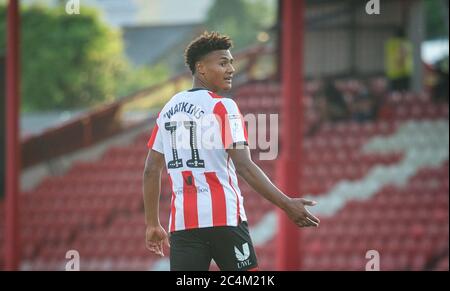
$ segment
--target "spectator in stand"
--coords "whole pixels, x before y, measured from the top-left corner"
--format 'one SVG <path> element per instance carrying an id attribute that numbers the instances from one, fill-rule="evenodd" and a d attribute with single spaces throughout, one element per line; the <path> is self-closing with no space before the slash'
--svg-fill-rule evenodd
<path id="1" fill-rule="evenodd" d="M 432 87 L 432 98 L 436 101 L 444 101 L 449 102 L 449 73 L 448 69 L 449 63 L 449 58 L 447 55 L 446 57 L 437 62 L 434 66 L 435 68 L 435 73 L 436 79 L 434 84 Z"/>
<path id="2" fill-rule="evenodd" d="M 307 129 L 306 136 L 313 136 L 321 128 L 322 124 L 326 122 L 329 119 L 327 109 L 327 103 L 325 95 L 323 94 L 323 90 L 319 90 L 319 92 L 315 94 L 312 99 L 312 103 L 311 110 L 307 113 L 310 120 L 311 120 L 310 125 Z"/>
<path id="3" fill-rule="evenodd" d="M 405 91 L 409 89 L 411 76 L 413 69 L 413 54 L 411 42 L 405 37 L 405 33 L 403 29 L 399 28 L 394 36 L 388 39 L 385 45 L 385 65 L 386 75 L 390 82 L 391 89 L 395 91 Z"/>
<path id="4" fill-rule="evenodd" d="M 374 120 L 376 117 L 377 109 L 375 97 L 369 89 L 368 82 L 363 82 L 365 83 L 360 83 L 358 90 L 353 98 L 352 111 L 352 120 L 359 122 L 363 122 L 370 121 Z"/>
<path id="5" fill-rule="evenodd" d="M 329 120 L 334 122 L 339 121 L 347 120 L 350 116 L 350 112 L 347 104 L 342 93 L 337 89 L 334 80 L 330 79 L 325 79 L 323 90 L 323 96 L 325 97 L 326 109 L 326 115 Z"/>

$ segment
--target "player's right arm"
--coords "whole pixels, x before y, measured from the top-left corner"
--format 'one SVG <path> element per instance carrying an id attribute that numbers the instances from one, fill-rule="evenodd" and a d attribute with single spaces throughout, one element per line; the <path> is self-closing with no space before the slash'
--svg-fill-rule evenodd
<path id="1" fill-rule="evenodd" d="M 261 169 L 252 161 L 248 146 L 247 146 L 227 150 L 236 168 L 237 173 L 257 192 L 265 198 L 283 210 L 294 223 L 300 227 L 315 226 L 319 225 L 319 219 L 311 214 L 304 206 L 314 206 L 316 202 L 300 198 L 291 198 L 286 195 L 274 185 Z"/>
<path id="2" fill-rule="evenodd" d="M 157 121 L 147 145 L 149 149 L 148 155 L 146 159 L 143 175 L 143 195 L 145 212 L 146 234 L 146 247 L 152 252 L 163 257 L 163 244 L 169 247 L 168 235 L 160 223 L 159 218 L 159 203 L 161 184 L 161 175 L 162 171 L 165 166 L 165 159 L 162 138 Z"/>
<path id="3" fill-rule="evenodd" d="M 146 234 L 146 247 L 152 252 L 163 257 L 163 243 L 169 246 L 168 235 L 160 223 L 159 216 L 159 205 L 161 182 L 161 173 L 165 165 L 164 155 L 150 148 L 146 161 L 143 176 L 143 195 L 145 212 Z"/>

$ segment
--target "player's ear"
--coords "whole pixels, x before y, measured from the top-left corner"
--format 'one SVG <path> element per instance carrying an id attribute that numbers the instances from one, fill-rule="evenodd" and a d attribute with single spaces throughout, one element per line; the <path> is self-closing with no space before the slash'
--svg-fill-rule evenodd
<path id="1" fill-rule="evenodd" d="M 201 61 L 197 61 L 195 67 L 196 65 L 196 72 L 198 72 L 198 74 L 203 75 L 205 74 L 205 67 L 203 62 Z"/>

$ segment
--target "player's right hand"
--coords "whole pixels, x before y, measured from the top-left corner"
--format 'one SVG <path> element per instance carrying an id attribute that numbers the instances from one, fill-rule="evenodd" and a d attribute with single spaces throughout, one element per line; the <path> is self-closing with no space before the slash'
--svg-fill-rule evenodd
<path id="1" fill-rule="evenodd" d="M 313 206 L 317 204 L 317 202 L 301 198 L 291 198 L 284 209 L 289 218 L 299 227 L 319 227 L 320 220 L 308 211 L 305 206 Z"/>
<path id="2" fill-rule="evenodd" d="M 164 229 L 161 225 L 155 226 L 148 225 L 146 229 L 146 245 L 147 249 L 156 254 L 162 256 L 164 256 L 163 249 L 163 244 L 167 246 L 168 247 L 170 247 L 168 236 L 167 232 Z"/>

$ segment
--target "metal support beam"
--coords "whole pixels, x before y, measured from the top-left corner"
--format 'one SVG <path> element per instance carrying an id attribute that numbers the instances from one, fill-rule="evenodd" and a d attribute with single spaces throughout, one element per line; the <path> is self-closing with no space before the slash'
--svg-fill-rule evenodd
<path id="1" fill-rule="evenodd" d="M 20 154 L 19 131 L 20 93 L 19 50 L 19 33 L 20 29 L 19 0 L 10 0 L 7 13 L 7 40 L 6 63 L 6 148 L 6 196 L 5 211 L 6 215 L 5 226 L 5 258 L 6 270 L 14 271 L 20 269 L 20 235 L 19 212 L 19 184 Z"/>
<path id="2" fill-rule="evenodd" d="M 283 0 L 281 21 L 282 28 L 281 43 L 282 47 L 280 51 L 282 55 L 281 67 L 282 81 L 282 127 L 281 131 L 282 135 L 282 148 L 278 171 L 278 180 L 280 188 L 288 195 L 295 197 L 299 197 L 299 183 L 301 167 L 301 155 L 303 116 L 302 100 L 303 86 L 303 50 L 304 20 L 304 1 L 292 0 Z M 287 217 L 284 213 L 280 211 L 278 217 L 278 224 L 277 247 L 278 252 L 277 261 L 277 266 L 279 270 L 298 270 L 301 268 L 300 247 L 300 233 L 298 227 L 292 222 Z"/>

